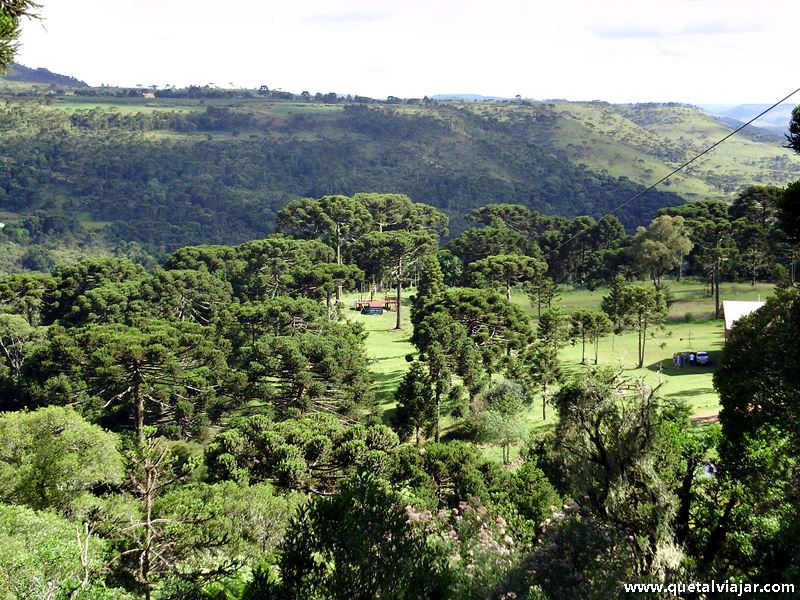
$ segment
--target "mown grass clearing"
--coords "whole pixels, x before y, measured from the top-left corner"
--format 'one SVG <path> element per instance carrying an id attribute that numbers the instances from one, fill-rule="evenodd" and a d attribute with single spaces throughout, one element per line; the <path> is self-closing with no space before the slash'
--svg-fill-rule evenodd
<path id="1" fill-rule="evenodd" d="M 723 320 L 713 319 L 714 298 L 707 295 L 707 288 L 703 282 L 686 280 L 668 283 L 675 300 L 664 326 L 650 330 L 646 343 L 644 368 L 636 368 L 638 344 L 637 332 L 629 331 L 602 339 L 598 347 L 598 365 L 620 369 L 625 377 L 643 380 L 651 386 L 659 385 L 662 396 L 688 403 L 697 419 L 707 419 L 716 415 L 719 409 L 719 398 L 713 386 L 713 375 L 724 345 Z M 394 393 L 408 367 L 406 356 L 416 354 L 416 348 L 411 344 L 410 299 L 415 290 L 410 290 L 404 294 L 403 330 L 395 330 L 396 313 L 387 311 L 380 315 L 363 315 L 349 308 L 358 295 L 349 295 L 344 298 L 347 318 L 363 324 L 368 334 L 365 347 L 372 362 L 375 396 L 385 421 L 389 421 L 395 408 Z M 562 292 L 557 304 L 569 313 L 582 309 L 599 310 L 602 298 L 608 293 L 606 289 L 589 290 L 576 289 Z M 722 284 L 720 299 L 751 300 L 766 299 L 773 291 L 773 286 L 766 284 L 738 284 Z M 594 345 L 586 344 L 586 364 L 581 364 L 582 347 L 580 341 L 563 348 L 561 355 L 563 369 L 570 376 L 594 366 Z M 544 419 L 541 394 L 537 394 L 536 400 L 523 417 L 530 430 L 551 425 L 555 419 L 554 409 L 548 405 Z M 711 364 L 704 366 L 685 365 L 679 370 L 673 364 L 674 353 L 706 350 L 711 358 Z M 511 299 L 530 315 L 532 326 L 536 324 L 536 311 L 525 294 L 517 291 Z M 499 459 L 501 449 L 489 446 L 480 448 L 484 454 Z M 445 433 L 456 421 L 443 414 L 443 429 Z M 520 453 L 518 448 L 512 451 L 512 458 Z"/>

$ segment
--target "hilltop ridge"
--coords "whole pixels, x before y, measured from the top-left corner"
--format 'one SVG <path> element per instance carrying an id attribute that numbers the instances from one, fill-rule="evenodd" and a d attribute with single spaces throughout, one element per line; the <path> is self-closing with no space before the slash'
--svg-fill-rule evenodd
<path id="1" fill-rule="evenodd" d="M 83 88 L 90 87 L 87 83 L 71 76 L 55 73 L 46 68 L 32 68 L 19 64 L 14 64 L 9 72 L 4 75 L 0 76 L 0 80 L 51 85 L 66 87 Z"/>

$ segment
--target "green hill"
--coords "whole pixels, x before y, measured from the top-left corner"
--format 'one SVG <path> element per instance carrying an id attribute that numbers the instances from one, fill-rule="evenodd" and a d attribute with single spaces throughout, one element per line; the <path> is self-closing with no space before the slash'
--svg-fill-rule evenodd
<path id="1" fill-rule="evenodd" d="M 504 118 L 510 121 L 538 120 L 548 125 L 537 128 L 528 127 L 535 141 L 576 163 L 615 177 L 627 178 L 640 185 L 648 186 L 732 131 L 733 127 L 723 124 L 694 107 L 672 104 L 615 105 L 599 102 L 535 105 L 528 107 L 503 107 Z M 744 130 L 666 182 L 664 189 L 678 194 L 686 200 L 705 199 L 728 200 L 745 186 L 756 183 L 782 185 L 800 177 L 800 157 L 782 146 L 783 138 L 764 132 Z M 472 109 L 485 115 L 497 112 L 492 108 L 479 106 Z"/>
<path id="2" fill-rule="evenodd" d="M 104 246 L 136 244 L 156 256 L 193 243 L 236 243 L 268 234 L 274 213 L 292 198 L 367 191 L 400 192 L 449 212 L 454 233 L 464 227 L 464 214 L 490 202 L 519 202 L 543 213 L 600 216 L 626 200 L 731 130 L 696 108 L 680 105 L 612 105 L 604 103 L 549 103 L 397 101 L 392 103 L 329 103 L 260 97 L 256 92 L 191 88 L 183 94 L 166 93 L 144 98 L 144 89 L 75 89 L 75 95 L 32 100 L 8 95 L 0 110 L 0 214 L 11 227 L 25 225 L 21 244 L 62 237 Z M 745 186 L 756 183 L 784 184 L 800 178 L 800 158 L 776 143 L 736 136 L 657 190 L 650 192 L 617 215 L 628 229 L 648 222 L 660 207 L 697 199 L 728 199 Z"/>
<path id="3" fill-rule="evenodd" d="M 9 72 L 2 76 L 0 80 L 29 83 L 50 85 L 62 87 L 81 88 L 87 88 L 88 84 L 74 77 L 55 73 L 45 68 L 32 68 L 19 64 L 14 64 Z"/>

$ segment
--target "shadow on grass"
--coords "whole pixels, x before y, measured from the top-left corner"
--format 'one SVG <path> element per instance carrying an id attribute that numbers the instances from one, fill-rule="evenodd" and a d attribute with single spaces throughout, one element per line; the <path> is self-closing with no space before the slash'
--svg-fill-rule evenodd
<path id="1" fill-rule="evenodd" d="M 667 394 L 664 394 L 668 397 L 673 398 L 680 398 L 698 396 L 716 393 L 712 387 L 704 387 L 688 390 L 684 390 Z"/>
<path id="2" fill-rule="evenodd" d="M 393 402 L 394 398 L 394 393 L 402 378 L 406 371 L 401 369 L 385 373 L 372 373 L 373 383 L 373 389 L 377 403 L 381 405 Z"/>
<path id="3" fill-rule="evenodd" d="M 385 410 L 381 413 L 380 417 L 383 423 L 384 424 L 391 427 L 395 422 L 395 417 L 397 412 L 397 408 L 393 407 Z"/>
<path id="4" fill-rule="evenodd" d="M 408 354 L 393 354 L 395 355 L 390 355 L 377 358 L 371 358 L 372 361 L 376 363 L 387 361 L 400 359 L 404 359 Z"/>
<path id="5" fill-rule="evenodd" d="M 678 313 L 669 315 L 665 321 L 666 324 L 672 324 L 705 325 L 716 322 L 717 320 L 713 318 L 714 311 L 701 311 L 695 312 L 688 310 L 682 314 Z M 689 319 L 686 318 L 687 313 L 693 315 L 693 318 Z"/>
<path id="6" fill-rule="evenodd" d="M 653 372 L 660 372 L 671 377 L 709 373 L 714 373 L 721 357 L 722 349 L 719 350 L 708 350 L 710 362 L 705 365 L 693 365 L 687 362 L 682 362 L 681 368 L 676 368 L 670 359 L 666 359 L 649 365 L 645 368 Z M 691 351 L 686 350 L 684 354 L 688 355 Z"/>

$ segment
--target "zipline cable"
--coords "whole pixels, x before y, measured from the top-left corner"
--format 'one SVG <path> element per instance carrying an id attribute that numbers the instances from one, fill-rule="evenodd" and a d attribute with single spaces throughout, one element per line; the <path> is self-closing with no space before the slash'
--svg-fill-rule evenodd
<path id="1" fill-rule="evenodd" d="M 722 138 L 651 185 L 647 188 L 641 191 L 604 215 L 588 228 L 580 231 L 556 247 L 545 254 L 545 259 L 562 248 L 576 239 L 590 231 L 606 218 L 613 215 L 618 212 L 623 208 L 641 197 L 715 148 L 737 133 L 787 100 L 799 92 L 800 88 L 797 88 L 789 94 L 769 107 Z"/>

